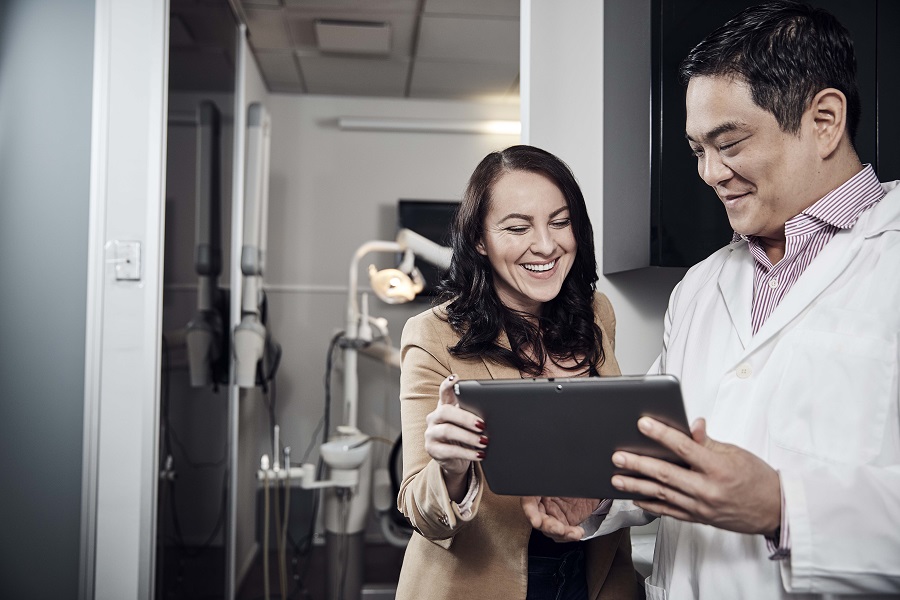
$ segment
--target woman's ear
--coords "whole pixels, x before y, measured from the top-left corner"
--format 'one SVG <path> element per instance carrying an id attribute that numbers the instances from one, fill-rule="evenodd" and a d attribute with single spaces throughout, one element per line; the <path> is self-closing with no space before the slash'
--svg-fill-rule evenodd
<path id="1" fill-rule="evenodd" d="M 488 254 L 487 253 L 483 240 L 480 240 L 476 245 L 476 250 L 481 254 L 486 256 Z"/>
<path id="2" fill-rule="evenodd" d="M 810 109 L 814 126 L 814 134 L 820 158 L 824 159 L 830 157 L 838 147 L 845 136 L 849 136 L 847 129 L 847 99 L 843 92 L 834 88 L 825 88 L 816 94 L 811 102 Z"/>

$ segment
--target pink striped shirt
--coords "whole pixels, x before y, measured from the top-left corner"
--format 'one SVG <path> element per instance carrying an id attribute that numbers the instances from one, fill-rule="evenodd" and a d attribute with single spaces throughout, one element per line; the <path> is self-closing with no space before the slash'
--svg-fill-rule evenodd
<path id="1" fill-rule="evenodd" d="M 766 254 L 764 248 L 757 237 L 735 234 L 733 241 L 745 239 L 755 260 L 754 291 L 751 314 L 752 328 L 754 336 L 783 298 L 813 260 L 839 230 L 852 228 L 862 213 L 880 200 L 885 194 L 871 165 L 866 165 L 860 172 L 785 223 L 785 254 L 779 262 L 773 265 Z"/>
<path id="2" fill-rule="evenodd" d="M 735 233 L 733 241 L 745 240 L 755 260 L 754 288 L 751 312 L 752 330 L 754 335 L 814 259 L 839 230 L 852 228 L 862 213 L 882 199 L 885 193 L 871 165 L 866 165 L 862 170 L 840 186 L 785 223 L 785 254 L 777 264 L 773 265 L 766 254 L 764 248 L 756 236 L 745 236 Z M 772 560 L 788 558 L 791 548 L 789 524 L 782 488 L 781 507 L 781 525 L 775 537 L 765 537 Z"/>

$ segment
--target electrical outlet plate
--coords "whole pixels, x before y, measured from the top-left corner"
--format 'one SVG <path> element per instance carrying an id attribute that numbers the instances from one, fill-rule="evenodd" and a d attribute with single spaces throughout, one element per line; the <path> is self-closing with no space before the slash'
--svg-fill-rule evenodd
<path id="1" fill-rule="evenodd" d="M 141 278 L 141 244 L 137 241 L 120 241 L 118 240 L 114 242 L 114 251 L 115 277 L 117 281 L 139 281 Z"/>

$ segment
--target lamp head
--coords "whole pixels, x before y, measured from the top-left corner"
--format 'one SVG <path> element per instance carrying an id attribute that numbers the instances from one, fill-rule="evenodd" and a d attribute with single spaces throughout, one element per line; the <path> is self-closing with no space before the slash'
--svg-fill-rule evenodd
<path id="1" fill-rule="evenodd" d="M 409 273 L 393 268 L 378 270 L 374 265 L 370 265 L 368 269 L 372 288 L 376 295 L 383 301 L 389 304 L 396 304 L 408 302 L 424 289 L 424 279 L 418 269 L 414 266 L 409 269 Z"/>

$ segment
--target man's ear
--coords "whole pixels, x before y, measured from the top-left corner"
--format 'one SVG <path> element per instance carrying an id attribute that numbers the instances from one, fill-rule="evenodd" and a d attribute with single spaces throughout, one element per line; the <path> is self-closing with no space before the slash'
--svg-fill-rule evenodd
<path id="1" fill-rule="evenodd" d="M 817 93 L 813 98 L 810 107 L 814 128 L 814 134 L 820 158 L 824 159 L 830 157 L 838 147 L 845 135 L 849 135 L 847 128 L 847 99 L 843 92 L 834 88 L 825 88 Z"/>

